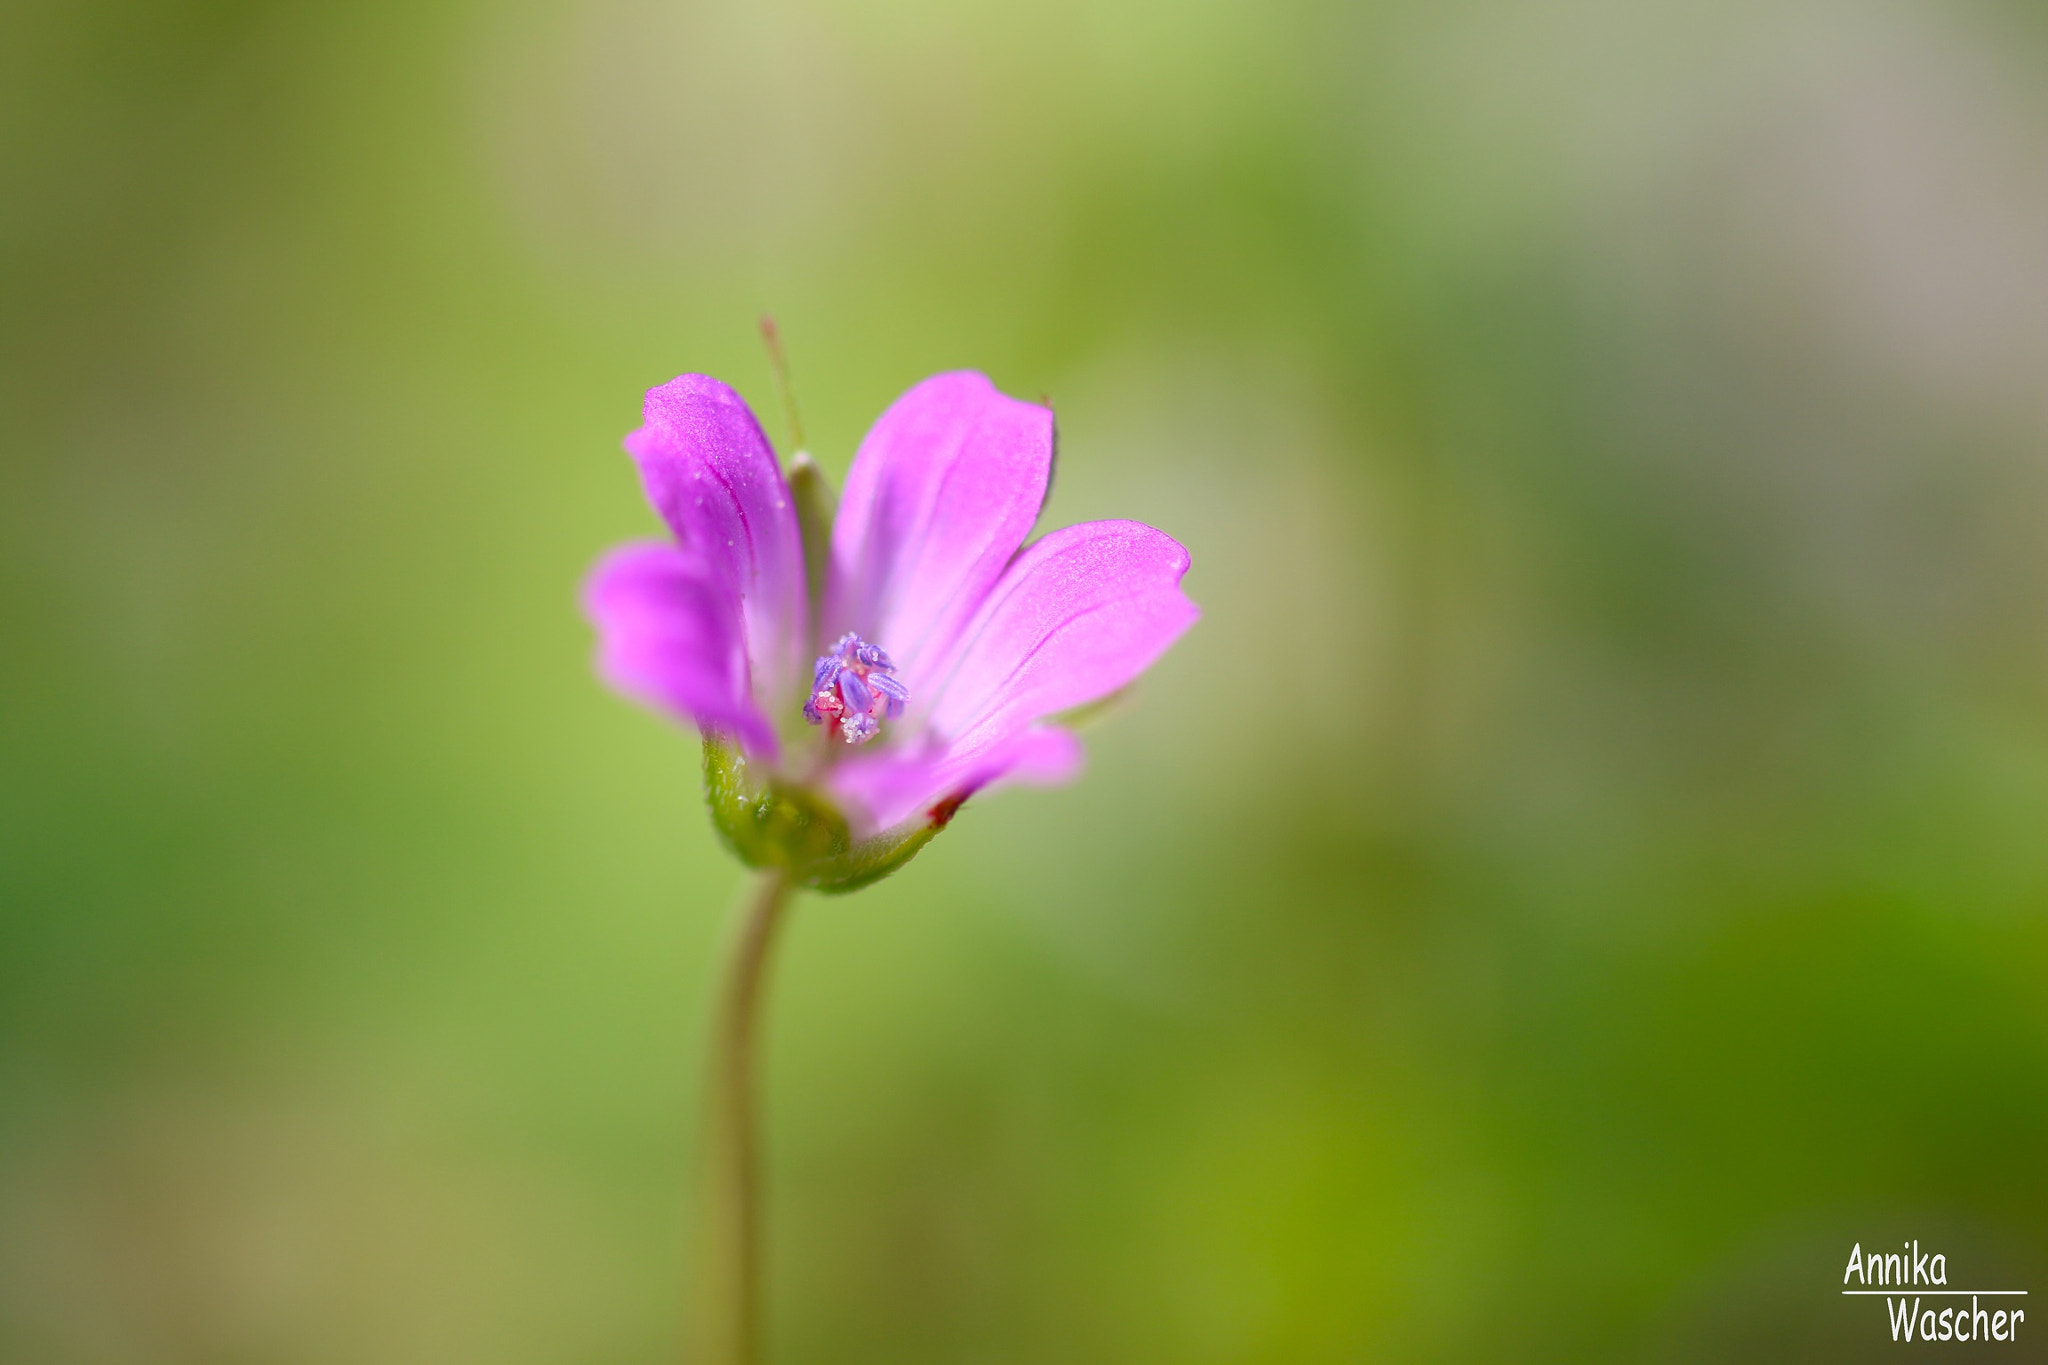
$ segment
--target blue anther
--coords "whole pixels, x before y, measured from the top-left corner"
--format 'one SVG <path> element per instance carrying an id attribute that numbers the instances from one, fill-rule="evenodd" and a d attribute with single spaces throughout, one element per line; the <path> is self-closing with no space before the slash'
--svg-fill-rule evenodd
<path id="1" fill-rule="evenodd" d="M 886 652 L 849 631 L 815 662 L 813 686 L 802 711 L 811 724 L 837 723 L 843 739 L 851 745 L 867 741 L 879 731 L 880 713 L 892 719 L 902 715 L 909 697 L 908 689 L 894 674 L 894 665 Z"/>

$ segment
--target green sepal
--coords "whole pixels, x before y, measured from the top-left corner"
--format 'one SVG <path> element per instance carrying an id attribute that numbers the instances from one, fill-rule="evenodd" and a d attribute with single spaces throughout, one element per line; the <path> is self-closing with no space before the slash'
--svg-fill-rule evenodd
<path id="1" fill-rule="evenodd" d="M 734 854 L 751 867 L 796 869 L 830 859 L 847 848 L 851 837 L 844 818 L 832 805 L 805 788 L 785 783 L 771 775 L 757 778 L 739 748 L 722 735 L 706 734 L 703 745 L 706 793 L 714 824 Z"/>
<path id="2" fill-rule="evenodd" d="M 851 892 L 881 880 L 905 864 L 949 823 L 961 802 L 944 802 L 922 816 L 867 838 L 854 839 L 843 815 L 829 800 L 813 789 L 769 775 L 756 777 L 742 752 L 727 738 L 707 733 L 703 745 L 706 794 L 715 827 L 734 854 L 751 867 L 788 869 L 798 884 L 828 894 Z"/>
<path id="3" fill-rule="evenodd" d="M 839 855 L 825 863 L 814 865 L 798 877 L 803 885 L 827 894 L 839 894 L 864 888 L 892 874 L 913 858 L 944 826 L 944 822 L 926 819 L 908 821 L 891 830 L 854 842 Z"/>
<path id="4" fill-rule="evenodd" d="M 808 453 L 800 449 L 792 456 L 787 476 L 799 528 L 806 569 L 806 587 L 814 616 L 813 635 L 818 633 L 817 614 L 822 613 L 825 598 L 836 497 L 824 473 Z"/>
<path id="5" fill-rule="evenodd" d="M 1092 702 L 1088 702 L 1047 718 L 1050 724 L 1071 730 L 1083 729 L 1119 712 L 1127 705 L 1137 686 L 1132 683 L 1119 688 Z"/>

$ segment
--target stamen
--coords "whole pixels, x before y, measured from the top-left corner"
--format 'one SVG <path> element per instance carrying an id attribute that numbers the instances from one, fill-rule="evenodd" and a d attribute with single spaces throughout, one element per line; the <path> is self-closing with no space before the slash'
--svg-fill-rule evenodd
<path id="1" fill-rule="evenodd" d="M 849 632 L 815 662 L 813 687 L 804 707 L 804 715 L 811 724 L 835 724 L 846 744 L 859 744 L 873 737 L 881 727 L 878 711 L 892 719 L 902 715 L 909 698 L 908 688 L 894 675 L 894 666 L 886 652 Z"/>

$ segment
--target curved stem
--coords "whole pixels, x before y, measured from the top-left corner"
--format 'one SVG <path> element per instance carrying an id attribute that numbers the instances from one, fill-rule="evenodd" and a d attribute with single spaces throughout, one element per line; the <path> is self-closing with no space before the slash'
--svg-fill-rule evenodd
<path id="1" fill-rule="evenodd" d="M 767 963 L 794 884 L 783 870 L 764 872 L 743 914 L 727 965 L 712 1042 L 708 1104 L 706 1218 L 703 1286 L 704 1365 L 758 1365 L 762 1357 L 761 1267 L 762 1250 L 755 1064 Z"/>

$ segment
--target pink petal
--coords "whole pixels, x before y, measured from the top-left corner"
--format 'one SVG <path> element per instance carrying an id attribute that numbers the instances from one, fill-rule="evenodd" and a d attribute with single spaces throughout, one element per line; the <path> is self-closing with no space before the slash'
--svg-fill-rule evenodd
<path id="1" fill-rule="evenodd" d="M 1042 538 L 1016 559 L 965 631 L 958 665 L 933 690 L 930 731 L 957 753 L 972 753 L 1001 745 L 1039 718 L 1096 700 L 1130 683 L 1194 622 L 1200 612 L 1178 586 L 1190 563 L 1186 550 L 1166 534 L 1134 521 L 1104 521 L 1069 527 Z"/>
<path id="2" fill-rule="evenodd" d="M 916 678 L 942 667 L 960 627 L 975 611 L 1029 532 L 1045 498 L 1053 458 L 1054 428 L 1050 409 L 1004 396 L 979 372 L 937 374 L 910 389 L 885 412 L 865 438 L 849 471 L 834 530 L 835 589 L 827 636 L 853 629 L 888 652 L 912 688 L 912 706 L 919 706 Z"/>
<path id="3" fill-rule="evenodd" d="M 758 757 L 771 760 L 776 750 L 775 735 L 752 700 L 736 602 L 712 568 L 693 552 L 663 543 L 637 543 L 619 547 L 603 557 L 584 583 L 582 606 L 599 631 L 598 671 L 613 688 L 630 697 L 708 729 L 734 734 Z"/>
<path id="4" fill-rule="evenodd" d="M 700 555 L 714 583 L 737 599 L 750 687 L 756 701 L 773 706 L 801 685 L 808 628 L 801 541 L 790 495 L 771 446 L 749 408 L 731 388 L 714 379 L 692 373 L 647 392 L 643 426 L 627 436 L 625 446 L 639 465 L 648 497 L 681 543 Z"/>
<path id="5" fill-rule="evenodd" d="M 1044 717 L 1099 699 L 1127 685 L 1157 658 L 1200 614 L 1178 586 L 1190 562 L 1184 548 L 1162 533 L 1133 521 L 1084 524 L 1047 535 L 1017 558 L 963 632 L 958 664 L 949 677 L 935 678 L 929 728 L 920 747 L 850 756 L 831 772 L 834 793 L 881 829 L 923 813 L 943 818 L 957 802 L 990 783 L 1006 780 L 1058 783 L 1077 772 L 1083 751 L 1071 732 L 1041 722 Z"/>
<path id="6" fill-rule="evenodd" d="M 1068 730 L 1050 726 L 1031 726 L 1005 743 L 973 754 L 934 749 L 920 753 L 885 752 L 857 756 L 836 766 L 830 779 L 835 795 L 854 810 L 866 831 L 886 829 L 919 814 L 946 821 L 960 802 L 987 786 L 1009 781 L 1054 786 L 1072 779 L 1086 757 L 1079 739 Z"/>

